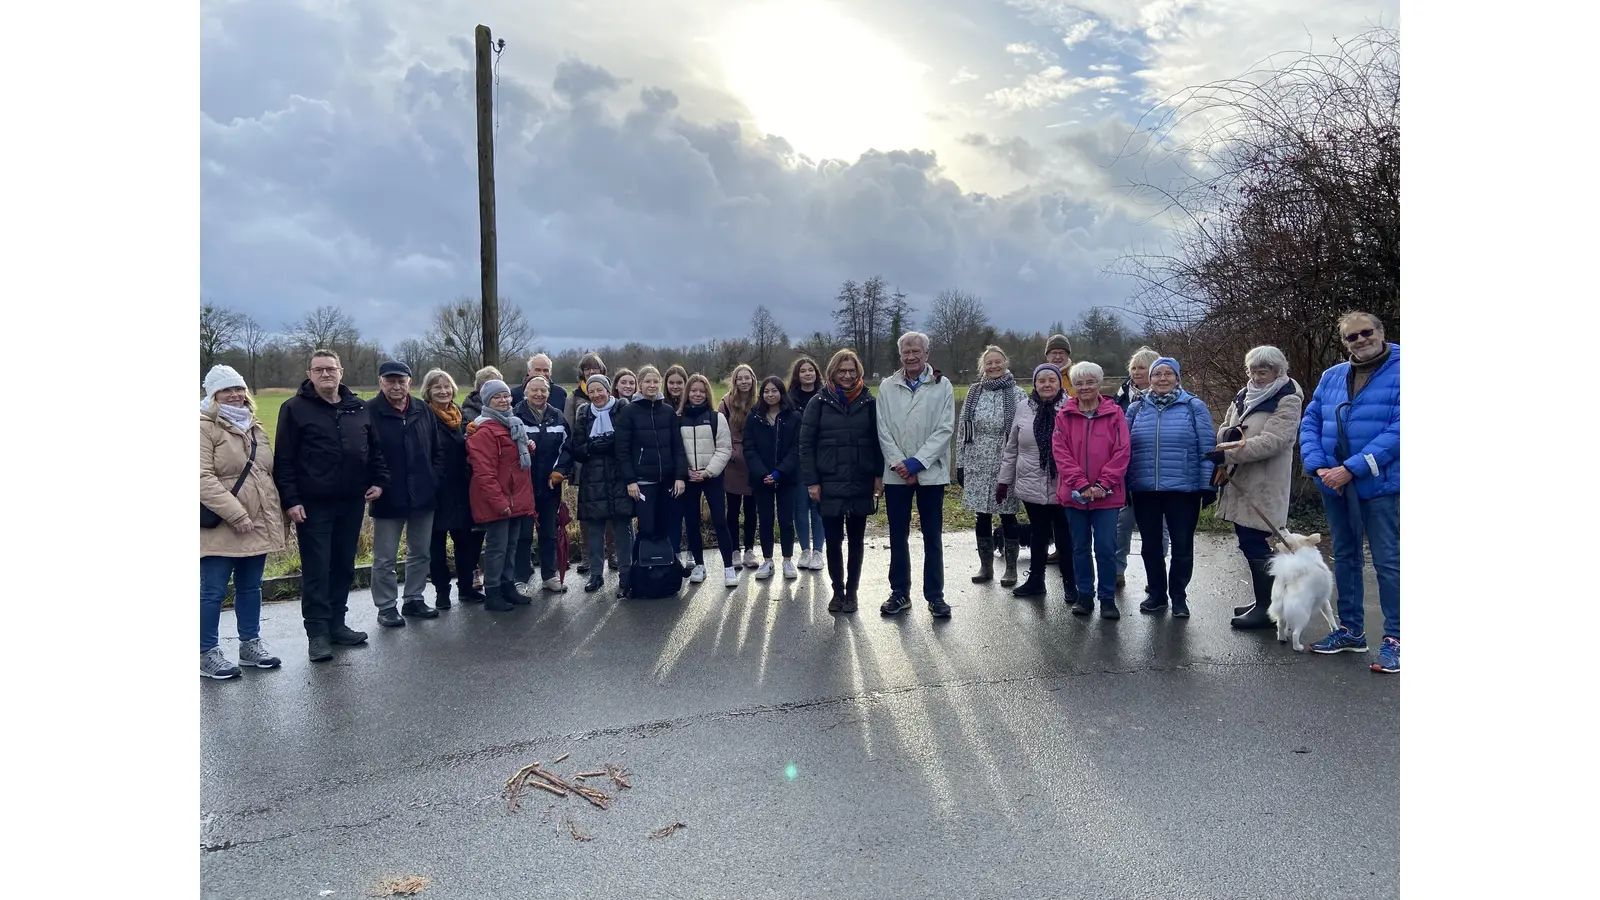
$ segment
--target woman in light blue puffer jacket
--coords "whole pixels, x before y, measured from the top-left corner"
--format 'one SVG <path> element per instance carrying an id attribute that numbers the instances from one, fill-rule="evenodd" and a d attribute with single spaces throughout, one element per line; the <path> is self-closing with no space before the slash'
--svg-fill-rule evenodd
<path id="1" fill-rule="evenodd" d="M 1214 466 L 1207 458 L 1214 448 L 1216 431 L 1210 412 L 1202 400 L 1179 386 L 1180 370 L 1177 360 L 1164 356 L 1151 364 L 1149 392 L 1127 408 L 1132 452 L 1126 479 L 1143 545 L 1142 553 L 1148 582 L 1148 596 L 1139 606 L 1141 613 L 1157 613 L 1167 608 L 1169 595 L 1173 617 L 1189 617 L 1186 589 L 1193 572 L 1194 536 L 1205 493 L 1215 497 L 1211 482 Z M 1161 555 L 1163 523 L 1171 540 L 1170 571 Z"/>

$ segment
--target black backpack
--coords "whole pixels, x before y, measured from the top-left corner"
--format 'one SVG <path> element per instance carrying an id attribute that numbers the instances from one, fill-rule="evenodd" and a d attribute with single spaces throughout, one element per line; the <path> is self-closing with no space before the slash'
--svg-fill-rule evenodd
<path id="1" fill-rule="evenodd" d="M 673 597 L 679 594 L 687 574 L 677 557 L 669 538 L 662 536 L 635 536 L 629 575 L 629 595 L 634 598 L 657 599 Z"/>

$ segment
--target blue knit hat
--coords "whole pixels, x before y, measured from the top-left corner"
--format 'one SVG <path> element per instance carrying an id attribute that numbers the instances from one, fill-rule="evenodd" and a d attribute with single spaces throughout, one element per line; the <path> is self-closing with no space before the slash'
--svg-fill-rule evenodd
<path id="1" fill-rule="evenodd" d="M 1170 357 L 1160 357 L 1151 364 L 1148 371 L 1153 374 L 1156 369 L 1163 365 L 1169 366 L 1173 371 L 1178 380 L 1181 381 L 1181 370 L 1177 360 Z"/>

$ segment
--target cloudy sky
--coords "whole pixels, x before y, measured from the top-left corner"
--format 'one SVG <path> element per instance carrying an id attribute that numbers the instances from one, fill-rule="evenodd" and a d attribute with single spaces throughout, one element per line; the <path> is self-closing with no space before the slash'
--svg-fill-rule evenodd
<path id="1" fill-rule="evenodd" d="M 924 312 L 933 293 L 952 286 L 982 295 L 997 325 L 1041 328 L 1095 305 L 1121 305 L 1130 285 L 1104 270 L 1120 254 L 1161 244 L 1164 226 L 1124 188 L 1147 173 L 1134 132 L 1142 114 L 1185 86 L 1245 72 L 1273 52 L 1327 47 L 1376 23 L 1400 25 L 1397 0 L 1077 0 L 648 0 L 479 0 L 202 0 L 202 296 L 276 328 L 319 304 L 337 303 L 385 345 L 422 334 L 432 305 L 479 292 L 472 26 L 482 22 L 507 43 L 499 68 L 497 188 L 501 296 L 524 307 L 550 349 L 637 340 L 684 343 L 745 333 L 751 309 L 765 302 L 794 337 L 825 326 L 840 281 L 880 273 Z"/>

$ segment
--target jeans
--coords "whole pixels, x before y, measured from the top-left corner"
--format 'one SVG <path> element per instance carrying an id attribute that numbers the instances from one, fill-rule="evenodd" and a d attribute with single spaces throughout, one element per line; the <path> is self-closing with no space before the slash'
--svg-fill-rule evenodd
<path id="1" fill-rule="evenodd" d="M 451 577 L 449 560 L 446 550 L 446 537 L 453 541 L 456 578 L 461 588 L 467 589 L 472 586 L 473 575 L 482 552 L 483 535 L 469 529 L 444 530 L 436 528 L 432 534 L 430 548 L 430 578 L 439 594 L 448 591 Z"/>
<path id="2" fill-rule="evenodd" d="M 307 637 L 328 636 L 333 626 L 345 624 L 348 607 L 348 596 L 354 575 L 354 565 L 359 535 L 366 504 L 359 498 L 353 500 L 303 503 L 307 520 L 295 526 L 302 566 L 302 616 Z"/>
<path id="3" fill-rule="evenodd" d="M 915 499 L 924 541 L 923 596 L 928 603 L 943 602 L 942 508 L 945 485 L 901 485 L 884 485 L 884 490 L 891 545 L 889 580 L 892 592 L 909 596 L 911 588 L 911 573 L 909 539 L 912 504 Z"/>
<path id="4" fill-rule="evenodd" d="M 204 556 L 200 558 L 200 603 L 201 609 L 200 650 L 202 654 L 217 646 L 222 604 L 230 576 L 234 584 L 234 607 L 240 641 L 258 640 L 262 597 L 261 585 L 267 554 L 244 557 Z"/>
<path id="5" fill-rule="evenodd" d="M 1333 544 L 1334 574 L 1338 597 L 1337 607 L 1340 624 L 1356 635 L 1364 634 L 1363 545 L 1356 528 L 1361 528 L 1370 547 L 1378 584 L 1380 606 L 1384 620 L 1384 636 L 1400 639 L 1400 557 L 1399 532 L 1400 506 L 1398 493 L 1359 501 L 1359 521 L 1354 517 L 1349 498 L 1323 493 L 1323 503 Z M 1354 491 L 1353 484 L 1345 490 Z"/>
<path id="6" fill-rule="evenodd" d="M 759 519 L 760 538 L 763 557 L 768 560 L 772 560 L 774 505 L 781 539 L 782 555 L 785 560 L 792 559 L 794 542 L 793 507 L 794 494 L 786 485 L 753 484 L 753 498 Z"/>
<path id="7" fill-rule="evenodd" d="M 807 550 L 822 551 L 825 541 L 824 525 L 819 503 L 810 499 L 807 487 L 803 484 L 798 484 L 794 486 L 793 511 L 793 519 L 798 547 L 803 552 Z"/>
<path id="8" fill-rule="evenodd" d="M 1036 572 L 1040 582 L 1045 577 L 1047 567 L 1048 548 L 1053 538 L 1058 550 L 1058 566 L 1064 587 L 1070 592 L 1076 588 L 1074 553 L 1070 551 L 1073 546 L 1066 510 L 1062 506 L 1025 503 L 1031 531 L 1029 580 L 1033 580 Z"/>
<path id="9" fill-rule="evenodd" d="M 1134 494 L 1133 500 L 1136 519 L 1141 536 L 1143 559 L 1149 586 L 1149 599 L 1158 604 L 1171 600 L 1186 603 L 1187 597 L 1186 589 L 1193 572 L 1193 551 L 1195 531 L 1200 513 L 1202 498 L 1199 492 L 1144 491 Z M 1163 555 L 1163 528 L 1171 541 L 1171 560 L 1169 571 Z"/>
<path id="10" fill-rule="evenodd" d="M 533 580 L 533 555 L 535 530 L 537 534 L 541 580 L 557 578 L 556 561 L 557 519 L 560 500 L 559 494 L 553 491 L 541 490 L 536 486 L 535 491 L 536 528 L 525 528 L 518 536 L 515 568 L 517 582 L 529 582 Z"/>
<path id="11" fill-rule="evenodd" d="M 1084 509 L 1068 505 L 1064 509 L 1069 525 L 1077 594 L 1079 598 L 1096 597 L 1102 604 L 1114 600 L 1116 589 L 1116 564 L 1115 560 L 1117 525 L 1120 509 Z M 1096 591 L 1096 571 L 1098 571 L 1098 595 Z"/>
<path id="12" fill-rule="evenodd" d="M 621 541 L 626 550 L 619 558 L 619 579 L 622 586 L 628 586 L 632 559 L 632 527 L 630 518 L 619 516 L 611 519 L 591 520 L 587 533 L 585 551 L 590 568 L 588 574 L 589 579 L 599 582 L 604 580 L 606 545 L 605 534 L 609 528 Z"/>
<path id="13" fill-rule="evenodd" d="M 679 499 L 678 508 L 683 513 L 677 520 L 680 533 L 687 529 L 689 550 L 696 565 L 704 565 L 704 542 L 701 524 L 701 498 L 705 497 L 705 505 L 709 512 L 724 568 L 732 567 L 734 548 L 726 517 L 726 506 L 723 476 L 719 475 L 699 482 L 686 482 L 685 494 Z"/>
<path id="14" fill-rule="evenodd" d="M 403 518 L 374 518 L 374 532 L 371 594 L 375 605 L 380 610 L 395 606 L 398 590 L 396 575 L 396 564 L 403 527 L 406 542 L 404 598 L 406 602 L 422 602 L 430 563 L 433 510 Z"/>
<path id="15" fill-rule="evenodd" d="M 845 591 L 852 594 L 858 589 L 864 554 L 865 516 L 851 516 L 823 517 L 826 552 L 826 562 L 832 589 L 837 592 Z M 849 547 L 848 575 L 841 546 L 847 538 Z"/>
<path id="16" fill-rule="evenodd" d="M 1117 546 L 1116 555 L 1117 575 L 1123 575 L 1126 569 L 1128 555 L 1131 551 L 1132 536 L 1135 530 L 1136 518 L 1131 503 L 1120 510 L 1117 520 Z M 1166 527 L 1163 523 L 1161 547 L 1163 559 L 1167 555 L 1168 547 L 1170 542 Z"/>
<path id="17" fill-rule="evenodd" d="M 755 540 L 757 521 L 753 495 L 744 495 L 728 492 L 726 496 L 727 519 L 731 536 L 736 539 L 741 536 L 741 506 L 744 513 L 742 532 L 742 540 L 734 545 L 736 549 L 753 551 L 756 545 Z"/>

